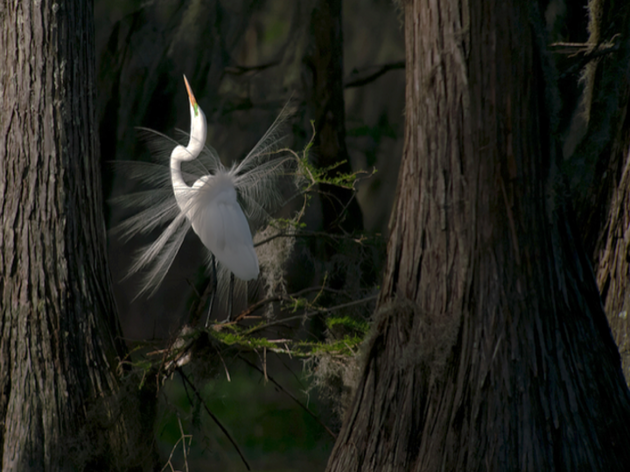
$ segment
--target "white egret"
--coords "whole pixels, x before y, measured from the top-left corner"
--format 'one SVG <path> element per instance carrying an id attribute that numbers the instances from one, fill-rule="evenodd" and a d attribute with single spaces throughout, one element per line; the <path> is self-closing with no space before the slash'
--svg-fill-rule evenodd
<path id="1" fill-rule="evenodd" d="M 139 293 L 154 293 L 163 280 L 184 240 L 185 235 L 191 227 L 209 251 L 209 264 L 212 268 L 216 292 L 216 272 L 214 268 L 214 257 L 224 267 L 242 281 L 257 279 L 259 272 L 258 260 L 253 244 L 250 223 L 256 228 L 268 220 L 270 212 L 276 209 L 282 199 L 277 185 L 279 177 L 286 173 L 288 164 L 292 159 L 291 154 L 279 152 L 283 138 L 281 131 L 291 113 L 287 105 L 261 139 L 242 161 L 226 169 L 214 149 L 205 145 L 207 129 L 206 119 L 194 96 L 185 75 L 184 77 L 189 99 L 191 123 L 188 144 L 184 146 L 153 130 L 140 128 L 148 137 L 147 142 L 157 160 L 155 163 L 137 162 L 123 164 L 127 175 L 155 187 L 149 190 L 115 199 L 124 206 L 142 209 L 114 229 L 126 240 L 138 234 L 148 234 L 158 227 L 169 224 L 154 242 L 142 249 L 129 271 L 129 275 L 146 269 L 145 277 Z M 170 162 L 166 168 L 164 160 Z"/>
<path id="2" fill-rule="evenodd" d="M 182 162 L 196 159 L 205 145 L 207 126 L 205 115 L 197 103 L 186 78 L 184 77 L 190 104 L 191 126 L 189 143 L 186 147 L 179 145 L 172 151 L 170 161 L 171 176 L 174 194 L 179 208 L 189 219 L 196 234 L 215 257 L 240 279 L 246 281 L 257 278 L 259 271 L 258 260 L 254 250 L 252 237 L 248 222 L 237 200 L 235 173 L 219 169 L 215 174 L 205 175 L 198 179 L 191 187 L 185 182 L 181 169 Z"/>

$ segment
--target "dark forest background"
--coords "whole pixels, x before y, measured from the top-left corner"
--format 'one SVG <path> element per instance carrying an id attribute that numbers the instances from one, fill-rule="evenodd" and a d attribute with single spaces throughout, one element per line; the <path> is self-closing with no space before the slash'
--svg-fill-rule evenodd
<path id="1" fill-rule="evenodd" d="M 256 1 L 95 1 L 97 64 L 97 107 L 105 201 L 141 188 L 110 164 L 113 160 L 146 159 L 147 149 L 135 128 L 142 125 L 177 137 L 176 129 L 189 129 L 188 102 L 181 75 L 187 77 L 208 120 L 208 141 L 226 162 L 242 158 L 258 140 L 290 97 L 298 106 L 293 122 L 291 148 L 300 151 L 312 137 L 311 120 L 322 120 L 318 115 L 345 112 L 345 121 L 336 120 L 332 127 L 344 137 L 342 145 L 325 152 L 317 141 L 310 158 L 321 167 L 347 160 L 344 171 L 378 170 L 375 174 L 357 181 L 356 206 L 349 207 L 361 223 L 351 228 L 381 240 L 370 254 L 371 286 L 375 288 L 384 252 L 384 240 L 395 189 L 403 141 L 404 107 L 404 47 L 400 15 L 388 0 L 329 2 Z M 222 368 L 202 387 L 209 406 L 234 437 L 255 470 L 323 470 L 334 441 L 324 428 L 281 390 L 243 362 L 226 357 L 231 383 Z M 137 279 L 122 280 L 135 250 L 148 240 L 137 238 L 127 243 L 109 235 L 108 253 L 124 337 L 129 347 L 166 347 L 187 320 L 196 296 L 193 287 L 204 272 L 199 263 L 203 248 L 194 234 L 189 236 L 159 291 L 154 296 L 137 298 Z M 177 415 L 181 415 L 193 445 L 188 461 L 192 471 L 204 464 L 229 470 L 240 468 L 238 455 L 217 428 L 196 405 L 190 405 L 180 380 L 167 384 L 155 428 L 163 464 L 181 435 Z M 320 417 L 333 431 L 340 426 L 339 398 L 314 387 L 313 362 L 268 355 L 268 373 Z M 323 283 L 324 273 L 337 263 L 330 261 L 330 245 L 298 240 L 287 268 L 289 292 Z M 315 197 L 304 219 L 309 231 L 328 230 L 334 213 Z M 325 339 L 326 326 L 315 319 L 290 334 L 303 339 Z M 109 203 L 105 215 L 109 229 L 130 215 L 127 211 Z M 338 9 L 328 17 L 315 21 L 312 16 L 327 3 Z M 323 96 L 331 81 L 338 81 L 338 93 L 331 98 Z M 173 463 L 183 467 L 182 447 L 177 448 Z M 363 307 L 362 316 L 367 317 L 373 304 Z M 335 103 L 325 111 L 321 107 L 328 100 Z M 317 91 L 317 82 L 324 80 L 324 91 Z M 177 403 L 176 408 L 164 403 L 167 398 Z"/>
<path id="2" fill-rule="evenodd" d="M 175 128 L 188 129 L 188 107 L 181 74 L 186 74 L 209 121 L 208 142 L 228 161 L 242 157 L 263 133 L 290 96 L 299 106 L 293 125 L 292 149 L 301 150 L 311 137 L 311 120 L 315 120 L 316 142 L 310 158 L 321 167 L 348 160 L 342 171 L 378 170 L 375 174 L 356 183 L 358 206 L 349 206 L 348 228 L 386 240 L 403 145 L 404 103 L 404 50 L 401 12 L 388 0 L 361 0 L 292 2 L 282 0 L 113 2 L 95 1 L 97 61 L 97 102 L 105 194 L 106 200 L 138 189 L 108 161 L 142 159 L 147 151 L 134 128 L 142 125 L 174 136 Z M 204 385 L 206 398 L 258 470 L 322 470 L 333 442 L 316 421 L 244 362 L 228 361 L 233 380 L 228 383 L 222 371 Z M 545 17 L 553 59 L 557 68 L 561 104 L 558 121 L 565 159 L 565 169 L 575 199 L 578 221 L 583 222 L 586 251 L 596 256 L 598 232 L 604 218 L 606 197 L 593 205 L 596 169 L 594 154 L 579 147 L 587 130 L 583 100 L 590 57 L 585 53 L 589 39 L 587 2 L 577 6 L 554 0 L 546 5 Z M 193 287 L 200 276 L 200 244 L 192 234 L 156 296 L 135 299 L 134 278 L 121 282 L 134 250 L 145 241 L 125 243 L 109 237 L 109 257 L 123 332 L 129 346 L 145 345 L 166 346 L 188 318 L 195 297 Z M 238 459 L 220 432 L 201 419 L 199 405 L 189 404 L 180 381 L 166 385 L 174 391 L 163 397 L 182 402 L 175 409 L 162 405 L 164 418 L 155 424 L 163 462 L 182 435 L 176 415 L 185 415 L 193 438 L 190 462 L 231 468 Z M 334 430 L 339 427 L 339 402 L 313 386 L 313 364 L 281 357 L 269 359 L 269 371 Z M 286 269 L 289 288 L 295 290 L 324 283 L 324 273 L 335 266 L 330 251 L 340 251 L 339 246 L 298 241 Z M 316 197 L 303 220 L 310 231 L 329 230 L 335 209 Z M 326 339 L 326 328 L 314 320 L 291 335 Z M 385 246 L 378 246 L 367 261 L 373 268 L 372 285 L 377 287 Z M 109 228 L 129 215 L 110 204 L 105 211 Z M 174 461 L 183 459 L 178 449 Z"/>
<path id="3" fill-rule="evenodd" d="M 1 12 L 6 73 L 0 74 L 4 101 L 0 147 L 0 191 L 2 215 L 3 308 L 0 364 L 3 466 L 98 470 L 226 470 L 291 471 L 383 469 L 435 470 L 435 464 L 491 464 L 490 470 L 510 470 L 521 459 L 570 471 L 573 464 L 598 464 L 601 470 L 623 470 L 630 404 L 612 337 L 618 346 L 624 377 L 630 379 L 630 153 L 630 6 L 613 0 L 514 2 L 347 0 L 94 0 L 94 5 L 71 1 L 65 10 L 50 2 L 15 3 Z M 208 120 L 208 142 L 228 165 L 247 154 L 289 100 L 296 110 L 287 132 L 299 172 L 318 177 L 276 215 L 274 226 L 257 239 L 262 276 L 234 301 L 235 323 L 221 323 L 229 306 L 223 293 L 210 328 L 203 325 L 211 285 L 201 243 L 191 231 L 159 290 L 153 296 L 138 296 L 139 276 L 125 277 L 137 251 L 160 232 L 123 241 L 114 229 L 133 213 L 119 198 L 147 188 L 120 166 L 123 161 L 149 161 L 149 150 L 137 127 L 147 127 L 179 139 L 190 125 L 184 74 Z M 101 198 L 107 233 L 107 260 L 102 253 Z M 35 222 L 48 230 L 33 233 Z"/>

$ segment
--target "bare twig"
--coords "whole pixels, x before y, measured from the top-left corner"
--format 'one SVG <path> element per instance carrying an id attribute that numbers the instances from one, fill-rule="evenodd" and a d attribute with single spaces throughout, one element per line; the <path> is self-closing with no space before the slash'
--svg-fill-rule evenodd
<path id="1" fill-rule="evenodd" d="M 300 231 L 298 232 L 281 232 L 271 236 L 254 244 L 255 247 L 265 244 L 279 237 L 291 237 L 298 238 L 296 237 L 306 238 L 315 237 L 326 238 L 334 240 L 352 240 L 360 244 L 367 238 L 356 238 L 349 234 L 337 234 L 320 231 Z"/>
<path id="2" fill-rule="evenodd" d="M 247 359 L 238 354 L 238 357 L 253 368 L 257 370 L 273 383 L 283 392 L 287 395 L 296 403 L 317 421 L 328 433 L 332 438 L 336 440 L 336 435 L 305 405 L 290 392 L 277 382 L 274 378 L 270 376 L 262 369 Z"/>
<path id="3" fill-rule="evenodd" d="M 400 69 L 405 69 L 405 60 L 385 64 L 381 66 L 373 66 L 367 69 L 368 70 L 378 67 L 376 71 L 362 78 L 352 80 L 347 82 L 344 86 L 346 88 L 357 87 L 362 86 L 374 81 L 386 73 L 391 70 Z"/>
<path id="4" fill-rule="evenodd" d="M 184 381 L 186 383 L 190 386 L 193 391 L 198 399 L 201 403 L 208 414 L 215 423 L 222 431 L 237 451 L 242 460 L 245 465 L 247 470 L 251 470 L 251 469 L 248 463 L 238 445 L 226 429 L 219 420 L 210 410 L 197 389 L 194 384 L 190 381 L 181 368 L 177 368 L 177 370 Z"/>
<path id="5" fill-rule="evenodd" d="M 559 42 L 548 45 L 552 51 L 557 54 L 564 54 L 570 57 L 578 57 L 577 61 L 563 72 L 562 76 L 570 75 L 580 70 L 590 62 L 600 57 L 619 51 L 621 42 L 614 42 L 618 35 L 614 35 L 610 40 L 600 42 L 595 44 L 591 43 L 573 43 Z"/>
<path id="6" fill-rule="evenodd" d="M 179 414 L 178 415 L 178 422 L 182 439 L 183 439 L 182 443 L 184 459 L 185 469 L 186 467 L 186 472 L 189 472 L 189 469 L 187 459 L 186 438 L 186 437 L 190 437 L 190 441 L 192 439 L 192 435 L 185 435 L 183 429 L 183 428 Z"/>
<path id="7" fill-rule="evenodd" d="M 224 360 L 219 351 L 217 351 L 217 353 L 224 367 L 226 375 L 228 382 L 231 382 L 231 378 L 226 364 Z"/>
<path id="8" fill-rule="evenodd" d="M 266 347 L 263 347 L 263 374 L 266 382 L 270 381 L 269 380 L 267 372 L 267 351 Z"/>
<path id="9" fill-rule="evenodd" d="M 333 289 L 328 287 L 316 286 L 311 286 L 313 287 L 308 287 L 295 292 L 289 295 L 289 296 L 294 298 L 313 291 L 322 292 L 334 293 L 335 294 L 342 295 L 348 298 L 351 298 L 351 295 L 347 291 L 343 290 Z"/>
<path id="10" fill-rule="evenodd" d="M 597 57 L 617 51 L 620 47 L 620 43 L 616 43 L 612 44 L 608 43 L 599 44 L 589 43 L 579 43 L 557 42 L 549 45 L 553 52 L 559 54 L 565 54 L 571 56 L 575 56 L 583 54 L 585 59 L 591 60 Z"/>
<path id="11" fill-rule="evenodd" d="M 263 306 L 267 305 L 269 303 L 284 301 L 286 297 L 278 296 L 272 296 L 274 297 L 269 297 L 259 301 L 251 305 L 246 309 L 236 316 L 234 320 L 235 323 L 250 315 Z"/>
<path id="12" fill-rule="evenodd" d="M 180 442 L 182 442 L 183 451 L 184 457 L 184 461 L 186 472 L 189 472 L 189 469 L 187 460 L 186 439 L 189 438 L 189 444 L 192 439 L 192 435 L 188 435 L 184 434 L 183 427 L 180 418 L 178 414 L 178 421 L 180 429 L 181 436 L 174 445 L 172 449 L 167 462 L 161 470 L 164 471 L 168 467 L 170 467 L 171 472 L 175 472 L 175 469 L 173 465 L 172 460 L 174 454 Z"/>

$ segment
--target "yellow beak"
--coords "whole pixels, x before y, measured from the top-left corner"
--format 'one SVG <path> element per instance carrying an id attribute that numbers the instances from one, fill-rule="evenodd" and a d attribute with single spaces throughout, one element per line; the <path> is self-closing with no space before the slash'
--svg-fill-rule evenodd
<path id="1" fill-rule="evenodd" d="M 184 78 L 185 84 L 189 98 L 191 104 L 196 110 L 197 104 L 196 100 L 192 91 L 185 75 L 184 74 Z"/>

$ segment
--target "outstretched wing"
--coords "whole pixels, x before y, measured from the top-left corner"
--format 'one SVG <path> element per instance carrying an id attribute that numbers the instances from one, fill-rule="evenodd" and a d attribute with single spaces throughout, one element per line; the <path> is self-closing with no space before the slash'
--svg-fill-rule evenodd
<path id="1" fill-rule="evenodd" d="M 292 100 L 289 100 L 271 126 L 254 147 L 240 163 L 234 165 L 228 172 L 231 176 L 248 219 L 255 229 L 266 223 L 270 218 L 270 214 L 277 210 L 283 203 L 283 196 L 281 191 L 280 180 L 295 169 L 296 160 L 293 154 L 285 149 L 289 136 L 286 132 L 291 117 L 295 111 L 295 105 Z"/>
<path id="2" fill-rule="evenodd" d="M 141 288 L 137 296 L 147 292 L 152 296 L 162 282 L 181 246 L 187 233 L 191 226 L 191 224 L 184 214 L 180 213 L 173 220 L 156 240 L 151 244 L 140 250 L 135 259 L 126 277 L 128 277 L 137 272 L 144 271 L 144 275 Z"/>

